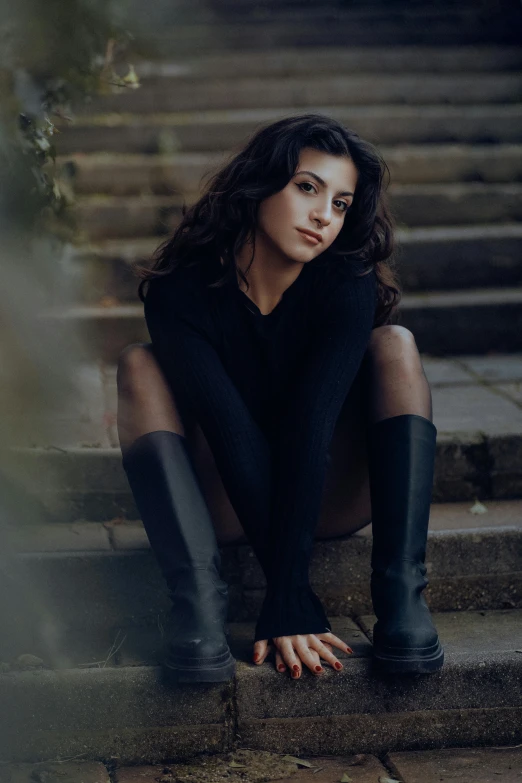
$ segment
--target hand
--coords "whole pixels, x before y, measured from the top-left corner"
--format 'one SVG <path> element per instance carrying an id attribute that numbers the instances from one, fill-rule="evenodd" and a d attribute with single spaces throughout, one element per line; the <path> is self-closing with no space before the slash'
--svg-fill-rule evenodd
<path id="1" fill-rule="evenodd" d="M 332 651 L 333 645 L 347 652 L 353 653 L 352 649 L 338 637 L 328 631 L 327 633 L 311 634 L 275 637 L 272 641 L 276 648 L 275 659 L 276 669 L 283 673 L 288 667 L 292 673 L 292 677 L 297 680 L 301 675 L 302 665 L 305 664 L 317 677 L 323 673 L 320 657 L 324 659 L 335 669 L 339 671 L 344 667 Z M 266 640 L 258 640 L 254 645 L 254 655 L 259 655 L 258 659 L 253 661 L 260 666 L 271 651 L 272 645 Z"/>

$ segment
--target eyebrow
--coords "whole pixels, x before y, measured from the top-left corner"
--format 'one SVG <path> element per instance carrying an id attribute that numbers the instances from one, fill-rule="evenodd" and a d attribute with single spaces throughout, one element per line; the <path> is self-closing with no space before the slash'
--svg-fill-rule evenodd
<path id="1" fill-rule="evenodd" d="M 307 174 L 314 178 L 318 183 L 324 187 L 326 187 L 326 182 L 318 175 L 311 171 L 301 170 L 295 174 Z M 343 196 L 354 196 L 353 192 L 346 191 L 338 193 L 338 195 Z"/>

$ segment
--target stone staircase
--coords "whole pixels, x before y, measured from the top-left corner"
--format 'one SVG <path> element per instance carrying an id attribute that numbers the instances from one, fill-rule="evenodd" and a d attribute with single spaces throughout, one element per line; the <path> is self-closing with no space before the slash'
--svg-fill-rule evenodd
<path id="1" fill-rule="evenodd" d="M 311 756 L 390 753 L 448 747 L 522 743 L 522 232 L 522 49 L 518 46 L 521 12 L 516 3 L 376 2 L 251 4 L 245 0 L 222 1 L 178 3 L 176 15 L 162 26 L 157 60 L 137 63 L 142 89 L 92 100 L 60 137 L 59 156 L 73 177 L 83 241 L 64 261 L 64 270 L 78 291 L 74 304 L 51 312 L 58 328 L 80 330 L 85 350 L 73 372 L 77 393 L 71 410 L 49 411 L 53 439 L 12 450 L 13 475 L 42 504 L 40 521 L 14 526 L 8 539 L 12 555 L 0 573 L 4 635 L 0 643 L 1 761 L 28 762 L 66 757 L 123 764 L 150 763 L 242 747 Z M 299 682 L 276 673 L 271 662 L 258 667 L 250 663 L 252 631 L 265 585 L 250 546 L 222 547 L 224 574 L 230 586 L 229 632 L 238 667 L 236 680 L 226 685 L 164 687 L 156 659 L 168 599 L 121 467 L 115 423 L 117 354 L 128 343 L 148 339 L 132 271 L 133 262 L 147 258 L 179 218 L 181 204 L 196 197 L 203 177 L 235 151 L 260 124 L 306 110 L 334 115 L 380 147 L 392 173 L 391 202 L 399 223 L 400 274 L 404 292 L 400 322 L 414 332 L 431 387 L 438 436 L 434 490 L 426 561 L 430 583 L 425 593 L 446 651 L 444 670 L 431 677 L 389 681 L 371 671 L 370 528 L 340 540 L 316 542 L 311 576 L 338 633 L 355 649 L 339 674 L 329 669 L 318 679 L 305 670 Z"/>

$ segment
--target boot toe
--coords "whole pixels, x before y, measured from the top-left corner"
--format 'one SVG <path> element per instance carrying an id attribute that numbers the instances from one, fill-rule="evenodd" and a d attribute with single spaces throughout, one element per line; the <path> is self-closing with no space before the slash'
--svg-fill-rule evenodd
<path id="1" fill-rule="evenodd" d="M 167 642 L 164 647 L 162 663 L 171 680 L 182 682 L 218 682 L 231 680 L 235 673 L 235 662 L 225 637 L 221 638 L 193 638 L 182 641 L 178 639 L 175 644 Z"/>

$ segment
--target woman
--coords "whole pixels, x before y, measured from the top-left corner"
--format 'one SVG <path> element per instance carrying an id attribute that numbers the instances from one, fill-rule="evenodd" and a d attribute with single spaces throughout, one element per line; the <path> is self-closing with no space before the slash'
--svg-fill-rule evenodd
<path id="1" fill-rule="evenodd" d="M 225 638 L 228 590 L 220 575 L 219 544 L 249 540 L 266 575 L 267 590 L 255 630 L 254 661 L 260 665 L 273 647 L 277 669 L 298 678 L 304 664 L 319 677 L 322 659 L 338 670 L 342 667 L 332 648 L 353 651 L 333 633 L 320 600 L 310 586 L 308 568 L 315 537 L 334 537 L 353 532 L 372 521 L 372 599 L 377 620 L 374 629 L 374 660 L 385 672 L 432 672 L 443 666 L 443 651 L 421 591 L 428 584 L 424 562 L 433 478 L 436 432 L 432 419 L 431 393 L 412 333 L 390 322 L 400 296 L 392 265 L 393 227 L 382 183 L 386 165 L 373 146 L 327 116 L 312 114 L 285 118 L 261 130 L 214 176 L 203 197 L 187 211 L 172 238 L 159 247 L 151 269 L 142 269 L 139 290 L 152 343 L 128 346 L 118 365 L 118 425 L 124 467 L 146 530 L 173 599 L 163 663 L 176 681 L 220 681 L 232 677 L 235 664 Z"/>

